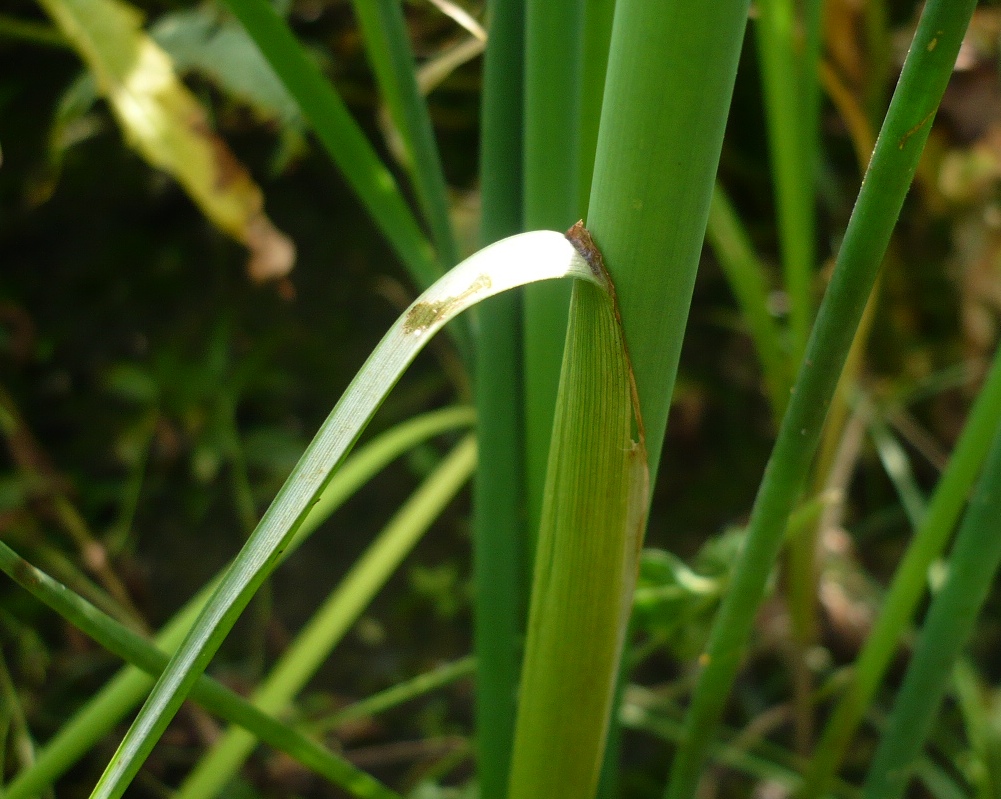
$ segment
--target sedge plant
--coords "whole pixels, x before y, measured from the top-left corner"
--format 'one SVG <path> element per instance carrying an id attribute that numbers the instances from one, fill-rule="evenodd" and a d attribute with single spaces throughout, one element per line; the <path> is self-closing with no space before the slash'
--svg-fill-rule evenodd
<path id="1" fill-rule="evenodd" d="M 232 565 L 154 643 L 131 635 L 3 550 L 4 566 L 139 670 L 124 672 L 4 793 L 26 797 L 43 790 L 150 689 L 149 673 L 159 678 L 91 796 L 121 797 L 188 694 L 244 729 L 228 733 L 181 787 L 187 799 L 219 795 L 259 739 L 281 747 L 357 796 L 396 795 L 278 719 L 439 508 L 468 476 L 475 458 L 472 442 L 461 443 L 416 498 L 418 522 L 390 527 L 336 591 L 249 701 L 230 696 L 202 674 L 256 590 L 310 529 L 320 504 L 350 472 L 348 453 L 402 372 L 437 330 L 476 304 L 473 321 L 449 328 L 466 364 L 474 370 L 478 460 L 474 497 L 476 745 L 482 799 L 580 799 L 616 795 L 613 742 L 620 722 L 668 730 L 677 745 L 666 788 L 669 799 L 692 797 L 711 753 L 770 772 L 717 740 L 720 724 L 752 625 L 805 484 L 846 359 L 975 5 L 974 0 L 928 0 L 813 327 L 813 208 L 819 94 L 820 2 L 805 2 L 800 27 L 792 2 L 762 2 L 758 33 L 775 161 L 785 288 L 793 304 L 786 330 L 764 311 L 769 281 L 716 174 L 749 11 L 749 0 L 616 0 L 492 0 L 488 3 L 481 155 L 482 249 L 460 263 L 430 118 L 417 86 L 401 8 L 395 0 L 354 3 L 370 61 L 404 147 L 404 168 L 418 202 L 416 214 L 338 95 L 268 0 L 226 0 L 423 294 L 408 308 L 355 377 Z M 618 707 L 629 692 L 617 688 L 651 492 L 656 482 L 691 299 L 707 225 L 760 357 L 778 436 L 750 516 L 743 546 L 696 672 L 684 723 L 652 722 Z M 944 689 L 943 676 L 969 633 L 1001 553 L 986 539 L 1001 467 L 995 445 L 957 543 L 949 578 L 934 601 L 922 640 L 864 790 L 866 799 L 899 796 Z M 834 782 L 834 770 L 916 602 L 922 568 L 939 553 L 987 448 L 968 443 L 998 422 L 996 369 L 946 475 L 918 538 L 924 548 L 900 567 L 907 588 L 891 589 L 889 612 L 858 677 L 801 780 L 779 770 L 787 785 L 820 795 Z M 45 0 L 45 6 L 93 66 L 114 38 L 84 23 L 98 0 Z M 791 590 L 798 644 L 807 646 L 813 633 L 810 569 Z M 811 536 L 794 535 L 792 564 L 810 564 Z M 459 411 L 416 437 L 470 422 L 469 411 Z M 810 685 L 801 681 L 797 704 L 808 704 Z M 809 723 L 802 722 L 798 743 L 809 742 Z"/>

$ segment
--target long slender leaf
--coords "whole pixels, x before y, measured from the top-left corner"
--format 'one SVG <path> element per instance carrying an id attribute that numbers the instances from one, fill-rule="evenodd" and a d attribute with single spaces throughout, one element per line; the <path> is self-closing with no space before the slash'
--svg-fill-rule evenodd
<path id="1" fill-rule="evenodd" d="M 408 39 L 402 5 L 398 0 L 354 0 L 353 4 L 366 45 L 366 52 L 373 65 L 378 81 L 394 122 L 404 141 L 407 155 L 406 164 L 437 250 L 439 262 L 448 267 L 458 262 L 459 256 L 450 220 L 446 184 L 428 110 L 417 83 L 415 66 Z"/>
<path id="2" fill-rule="evenodd" d="M 38 753 L 32 766 L 22 771 L 6 786 L 5 797 L 9 799 L 28 799 L 44 791 L 86 752 L 105 737 L 141 701 L 153 684 L 153 680 L 140 670 L 130 668 L 119 673 L 72 717 Z M 352 455 L 331 481 L 283 555 L 287 558 L 319 524 L 388 463 L 419 442 L 453 428 L 469 425 L 474 419 L 470 408 L 458 407 L 431 412 L 403 423 L 374 439 Z M 218 579 L 210 583 L 182 608 L 158 635 L 155 643 L 162 651 L 173 651 L 180 644 Z"/>
<path id="3" fill-rule="evenodd" d="M 850 680 L 826 726 L 804 777 L 803 797 L 820 796 L 832 778 L 880 682 L 925 590 L 928 570 L 943 550 L 963 508 L 971 488 L 990 447 L 991 435 L 1001 422 L 1001 352 L 998 352 L 946 468 L 936 487 L 925 514 L 897 570 L 883 603 L 879 617 L 854 665 Z"/>
<path id="4" fill-rule="evenodd" d="M 542 228 L 565 230 L 581 217 L 578 206 L 578 165 L 580 102 L 580 34 L 581 0 L 526 0 L 525 43 L 523 227 L 527 230 Z M 545 283 L 523 289 L 525 439 L 525 471 L 528 528 L 530 537 L 538 530 L 565 336 L 571 289 L 567 283 Z"/>
<path id="5" fill-rule="evenodd" d="M 192 697 L 209 710 L 234 723 L 239 724 L 250 730 L 262 740 L 287 753 L 332 782 L 362 799 L 400 799 L 398 795 L 372 777 L 293 728 L 271 717 L 231 690 L 204 675 L 193 686 Z M 0 541 L 0 569 L 75 626 L 114 654 L 133 665 L 154 676 L 161 673 L 169 661 L 169 656 L 134 632 L 105 614 L 30 564 Z"/>
<path id="6" fill-rule="evenodd" d="M 91 795 L 95 799 L 122 795 L 184 699 L 259 586 L 267 578 L 305 518 L 318 495 L 396 381 L 433 334 L 457 314 L 485 298 L 529 282 L 560 277 L 575 277 L 605 285 L 602 279 L 562 234 L 542 231 L 515 236 L 481 250 L 453 269 L 416 300 L 387 333 L 345 392 L 289 477 L 234 563 L 228 569 L 146 701 Z"/>
<path id="7" fill-rule="evenodd" d="M 420 288 L 426 288 L 444 271 L 405 201 L 392 175 L 383 164 L 337 93 L 299 43 L 287 25 L 268 0 L 227 0 L 227 4 L 246 29 L 294 98 L 328 153 L 359 197 L 375 223 Z"/>
<path id="8" fill-rule="evenodd" d="M 476 670 L 475 656 L 468 656 L 438 667 L 342 708 L 320 722 L 309 725 L 314 729 L 335 729 L 347 723 L 383 712 L 443 687 L 463 678 L 474 675 Z"/>
<path id="9" fill-rule="evenodd" d="M 292 642 L 268 676 L 254 693 L 251 703 L 262 712 L 275 715 L 283 713 L 325 660 L 424 533 L 472 474 L 476 460 L 475 439 L 470 435 L 454 449 L 401 508 Z M 233 729 L 217 740 L 176 792 L 177 799 L 208 799 L 218 794 L 235 775 L 258 743 L 255 734 L 245 729 Z"/>
<path id="10" fill-rule="evenodd" d="M 787 357 L 783 351 L 779 326 L 768 310 L 768 283 L 763 264 L 758 258 L 749 239 L 722 186 L 717 183 L 714 190 L 707 228 L 707 239 L 713 248 L 745 319 L 758 357 L 761 363 L 767 392 L 775 420 L 780 421 L 787 405 L 792 379 Z"/>
<path id="11" fill-rule="evenodd" d="M 768 122 L 770 151 L 774 168 L 782 257 L 789 301 L 793 360 L 797 363 L 804 353 L 813 315 L 812 279 L 814 268 L 814 187 L 816 154 L 811 148 L 816 145 L 817 103 L 807 101 L 817 96 L 817 65 L 804 63 L 806 58 L 816 58 L 820 52 L 814 47 L 804 49 L 800 40 L 800 25 L 794 0 L 764 0 L 759 4 L 756 28 Z M 819 18 L 814 14 L 811 19 L 817 29 L 809 33 L 814 43 L 819 37 Z"/>
<path id="12" fill-rule="evenodd" d="M 520 296 L 514 292 L 485 301 L 478 309 L 479 323 L 476 353 L 476 406 L 480 422 L 477 429 L 480 460 L 473 495 L 474 650 L 477 658 L 476 743 L 479 788 L 482 799 L 503 799 L 506 793 L 515 722 L 516 700 L 530 576 L 524 506 L 522 335 Z M 522 216 L 523 0 L 492 0 L 488 3 L 489 37 L 485 54 L 482 98 L 480 179 L 482 202 L 481 245 L 521 231 Z"/>
<path id="13" fill-rule="evenodd" d="M 902 796 L 942 701 L 954 663 L 971 632 L 1001 560 L 1001 537 L 997 532 L 997 521 L 1001 508 L 1001 428 L 998 429 L 984 468 L 984 474 L 962 523 L 950 558 L 946 580 L 932 602 L 915 652 L 895 701 L 889 722 L 881 737 L 863 789 L 863 799 L 897 799 Z"/>
<path id="14" fill-rule="evenodd" d="M 684 742 L 676 755 L 667 792 L 668 799 L 687 799 L 695 793 L 702 764 L 722 712 L 772 566 L 778 553 L 787 519 L 800 491 L 849 348 L 952 69 L 975 2 L 931 0 L 926 5 L 845 236 L 831 283 L 824 298 L 790 402 L 753 508 L 746 540 L 729 591 L 717 616 L 688 713 Z"/>

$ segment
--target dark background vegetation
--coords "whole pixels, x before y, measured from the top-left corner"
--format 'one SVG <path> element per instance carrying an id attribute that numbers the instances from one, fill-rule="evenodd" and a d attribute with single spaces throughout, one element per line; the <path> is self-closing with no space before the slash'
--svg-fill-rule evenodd
<path id="1" fill-rule="evenodd" d="M 309 143 L 290 162 L 276 166 L 280 133 L 195 73 L 188 81 L 212 111 L 216 127 L 265 189 L 269 215 L 299 248 L 295 270 L 282 285 L 256 285 L 246 277 L 242 249 L 214 230 L 180 189 L 125 146 L 112 118 L 100 105 L 87 116 L 88 133 L 70 146 L 53 149 L 50 135 L 59 98 L 82 68 L 73 52 L 0 34 L 0 397 L 5 447 L 0 448 L 0 536 L 23 554 L 77 588 L 102 581 L 88 556 L 98 546 L 144 624 L 155 630 L 236 551 L 254 514 L 260 513 L 327 412 L 413 289 L 325 155 Z M 921 488 L 929 491 L 959 430 L 980 369 L 994 347 L 1001 246 L 1001 104 L 997 82 L 999 9 L 983 7 L 975 20 L 977 46 L 951 87 L 893 246 L 865 371 L 865 389 L 876 401 L 899 411 L 896 430 Z M 721 273 L 707 251 L 696 290 L 648 541 L 687 557 L 749 509 L 773 431 L 755 359 Z M 440 520 L 313 683 L 303 707 L 345 703 L 470 651 L 468 500 L 463 498 Z M 217 658 L 214 672 L 239 688 L 251 686 L 443 451 L 441 441 L 417 450 L 361 491 L 274 579 Z M 6 580 L 0 584 L 0 641 L 4 663 L 35 737 L 43 742 L 118 664 Z M 720 173 L 764 256 L 776 259 L 773 204 L 753 40 L 747 40 Z M 846 524 L 856 548 L 846 561 L 854 576 L 873 587 L 889 573 L 909 531 L 899 499 L 870 445 L 859 453 Z M 463 65 L 430 100 L 460 226 L 474 239 L 480 62 Z M 381 148 L 374 112 L 378 101 L 348 2 L 309 0 L 293 4 L 292 17 L 300 36 L 327 54 L 328 72 Z M 349 733 L 343 746 L 374 748 L 404 740 L 430 742 L 387 767 L 414 777 L 437 756 L 434 742 L 470 734 L 470 684 L 466 682 Z M 851 143 L 836 109 L 828 103 L 823 116 L 820 253 L 834 252 L 860 181 Z M 423 355 L 378 415 L 371 433 L 458 397 L 434 356 Z M 786 692 L 780 654 L 763 645 L 762 662 L 737 689 L 747 707 L 765 707 Z M 652 796 L 667 762 L 663 744 L 629 738 L 631 795 Z M 415 49 L 423 58 L 450 41 L 455 28 L 429 4 L 407 4 Z M 184 716 L 152 769 L 166 780 L 198 756 L 198 736 Z M 997 677 L 998 608 L 994 601 L 974 647 L 987 674 Z M 112 742 L 67 776 L 58 795 L 75 796 L 96 778 Z M 671 655 L 661 649 L 639 673 L 653 683 L 679 674 Z M 70 534 L 54 498 L 65 497 L 78 513 L 92 544 Z M 856 647 L 832 625 L 824 638 L 833 658 L 848 660 Z M 879 107 L 893 82 L 875 80 L 862 66 L 860 89 Z M 897 2 L 887 9 L 904 42 L 908 38 L 914 3 Z M 260 768 L 248 777 L 262 791 L 288 794 L 296 785 L 264 777 Z M 31 2 L 6 0 L 0 13 L 43 22 Z M 150 20 L 191 4 L 179 1 L 140 3 Z M 854 37 L 850 9 L 828 35 Z M 153 778 L 136 791 L 160 792 Z"/>

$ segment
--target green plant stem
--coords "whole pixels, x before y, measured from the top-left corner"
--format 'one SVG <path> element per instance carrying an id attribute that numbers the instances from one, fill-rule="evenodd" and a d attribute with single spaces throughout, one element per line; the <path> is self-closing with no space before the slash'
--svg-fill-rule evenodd
<path id="1" fill-rule="evenodd" d="M 474 649 L 477 661 L 475 705 L 478 781 L 482 799 L 505 799 L 515 722 L 517 688 L 526 615 L 529 574 L 524 499 L 522 349 L 521 297 L 516 292 L 488 300 L 478 308 L 479 328 L 476 351 L 476 400 L 479 461 L 473 492 Z M 523 46 L 524 0 L 489 0 L 490 32 L 484 59 L 480 176 L 482 203 L 481 244 L 488 244 L 522 229 L 522 183 Z"/>
<path id="2" fill-rule="evenodd" d="M 890 663 L 901 636 L 908 628 L 926 586 L 928 570 L 944 549 L 990 446 L 991 436 L 1001 420 L 1001 352 L 995 359 L 952 455 L 910 544 L 895 574 L 882 606 L 880 614 L 857 659 L 837 706 L 826 725 L 804 777 L 803 797 L 821 796 L 833 777 Z"/>
<path id="3" fill-rule="evenodd" d="M 435 258 L 431 248 L 405 201 L 393 176 L 383 164 L 336 92 L 297 40 L 286 23 L 268 0 L 227 0 L 227 5 L 245 28 L 295 100 L 329 155 L 357 194 L 382 234 L 405 265 L 418 287 L 425 288 L 443 273 L 443 267 Z"/>
<path id="4" fill-rule="evenodd" d="M 800 770 L 802 766 L 802 759 L 766 740 L 737 744 L 740 734 L 733 730 L 721 729 L 722 737 L 711 744 L 710 757 L 714 761 L 747 774 L 760 780 L 780 783 L 786 790 L 795 791 L 801 784 Z M 636 704 L 627 703 L 622 709 L 623 723 L 629 729 L 648 732 L 674 744 L 683 741 L 684 729 L 683 719 L 655 712 Z M 832 794 L 839 799 L 858 799 L 858 791 L 848 784 L 839 781 L 833 788 Z"/>
<path id="5" fill-rule="evenodd" d="M 651 479 L 656 476 L 687 315 L 702 245 L 727 114 L 748 12 L 747 0 L 729 0 L 708 4 L 692 0 L 617 0 L 615 11 L 587 222 L 615 283 L 646 430 Z"/>
<path id="6" fill-rule="evenodd" d="M 463 678 L 474 675 L 476 671 L 475 656 L 467 656 L 456 661 L 448 663 L 347 706 L 318 722 L 310 724 L 310 730 L 315 734 L 336 729 L 342 725 L 381 713 L 446 686 Z"/>
<path id="7" fill-rule="evenodd" d="M 207 709 L 232 722 L 246 727 L 262 740 L 283 751 L 355 796 L 367 799 L 400 799 L 398 795 L 375 779 L 296 730 L 264 713 L 226 687 L 203 675 L 192 690 L 192 697 Z M 123 660 L 153 676 L 159 674 L 169 661 L 169 656 L 141 637 L 102 612 L 30 564 L 0 541 L 0 569 L 83 632 Z"/>
<path id="8" fill-rule="evenodd" d="M 72 717 L 40 751 L 32 768 L 21 771 L 7 786 L 4 799 L 29 799 L 46 790 L 87 751 L 100 741 L 141 701 L 154 681 L 139 669 L 129 668 L 120 672 Z M 387 464 L 418 443 L 443 432 L 470 424 L 474 418 L 471 409 L 459 407 L 445 409 L 425 414 L 398 426 L 372 440 L 350 458 L 329 485 L 285 553 L 286 558 L 333 512 Z M 164 651 L 171 651 L 178 646 L 214 587 L 215 581 L 206 586 L 176 614 L 157 636 L 155 646 Z"/>
<path id="9" fill-rule="evenodd" d="M 449 268 L 459 261 L 459 255 L 449 216 L 449 206 L 445 179 L 428 109 L 417 83 L 416 68 L 408 39 L 402 4 L 397 0 L 354 0 L 353 5 L 366 45 L 366 52 L 372 64 L 395 125 L 402 136 L 406 149 L 406 165 L 426 220 L 441 264 Z"/>
<path id="10" fill-rule="evenodd" d="M 687 799 L 694 795 L 709 744 L 721 716 L 773 564 L 778 553 L 789 513 L 802 488 L 836 384 L 929 132 L 930 125 L 947 84 L 975 2 L 932 0 L 926 4 L 844 239 L 832 279 L 821 307 L 794 390 L 751 514 L 746 543 L 736 567 L 730 589 L 717 615 L 686 721 L 686 736 L 676 755 L 666 796 L 670 799 Z"/>
<path id="11" fill-rule="evenodd" d="M 804 53 L 800 46 L 797 15 L 794 0 L 764 0 L 759 3 L 756 27 L 768 123 L 770 152 L 775 176 L 780 238 L 789 308 L 793 363 L 798 363 L 805 349 L 813 316 L 812 279 L 814 264 L 814 187 L 817 136 L 814 131 L 817 122 L 815 101 L 808 109 L 807 95 L 816 96 L 816 64 L 806 64 L 806 56 L 816 57 L 819 52 L 814 47 Z M 811 40 L 820 34 L 811 32 Z M 813 18 L 815 25 L 819 25 L 819 19 Z"/>
<path id="12" fill-rule="evenodd" d="M 820 25 L 817 0 L 811 0 L 803 21 L 808 27 L 803 35 L 795 0 L 764 0 L 758 6 L 759 13 L 755 27 L 758 42 L 778 213 L 778 226 L 789 311 L 790 353 L 793 373 L 802 358 L 813 319 L 814 301 L 812 288 L 815 256 L 815 203 L 814 190 L 818 155 L 816 151 L 819 105 L 818 72 Z M 812 534 L 800 537 L 789 545 L 784 576 L 792 629 L 796 749 L 802 753 L 808 752 L 813 733 L 812 675 L 804 655 L 815 642 L 817 633 L 817 602 L 816 536 Z"/>
<path id="13" fill-rule="evenodd" d="M 1001 508 L 1001 432 L 999 428 L 992 445 L 979 486 L 970 504 L 959 531 L 949 561 L 948 576 L 931 604 L 915 651 L 870 768 L 863 791 L 863 799 L 899 799 L 903 794 L 943 698 L 954 664 L 973 628 L 1001 559 L 1001 537 L 997 533 L 997 521 Z"/>
<path id="14" fill-rule="evenodd" d="M 400 509 L 290 645 L 263 683 L 256 689 L 251 702 L 263 713 L 277 715 L 286 712 L 295 697 L 322 664 L 435 519 L 470 477 L 476 462 L 475 438 L 468 436 L 444 459 L 435 471 Z M 257 736 L 245 729 L 231 729 L 213 745 L 175 794 L 180 799 L 209 799 L 217 795 L 238 772 L 257 744 Z"/>
<path id="15" fill-rule="evenodd" d="M 580 32 L 581 0 L 526 0 L 525 41 L 523 229 L 567 230 L 580 216 L 577 202 L 580 101 Z M 525 436 L 525 469 L 528 530 L 533 539 L 538 529 L 571 292 L 569 282 L 558 282 L 525 287 L 523 297 Z"/>
<path id="16" fill-rule="evenodd" d="M 723 187 L 716 183 L 712 199 L 706 233 L 746 322 L 748 331 L 761 364 L 766 391 L 777 427 L 781 420 L 788 402 L 792 378 L 788 359 L 783 352 L 779 325 L 768 309 L 769 286 L 765 267 L 757 257 L 752 244 Z"/>
<path id="17" fill-rule="evenodd" d="M 580 106 L 577 180 L 578 190 L 578 207 L 581 217 L 587 216 L 599 129 L 615 4 L 615 0 L 584 0 L 581 43 L 579 100 Z"/>

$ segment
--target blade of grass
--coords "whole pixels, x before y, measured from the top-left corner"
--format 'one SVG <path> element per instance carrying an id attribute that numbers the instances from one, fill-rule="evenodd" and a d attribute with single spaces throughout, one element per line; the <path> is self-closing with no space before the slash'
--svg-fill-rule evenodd
<path id="1" fill-rule="evenodd" d="M 363 799 L 401 799 L 398 795 L 377 780 L 298 731 L 266 714 L 226 687 L 203 675 L 196 683 L 191 697 L 212 712 L 251 731 L 262 740 L 287 753 L 334 784 Z M 138 634 L 130 630 L 33 566 L 0 541 L 0 569 L 19 584 L 80 630 L 114 654 L 150 675 L 157 676 L 169 662 L 169 656 Z"/>
<path id="2" fill-rule="evenodd" d="M 533 281 L 571 276 L 598 283 L 601 279 L 562 234 L 540 231 L 511 237 L 479 251 L 445 275 L 415 301 L 386 334 L 346 390 L 262 518 L 259 525 L 219 583 L 145 703 L 93 791 L 92 799 L 120 798 L 180 706 L 195 679 L 202 672 L 259 586 L 274 568 L 320 492 L 403 371 L 432 336 L 460 312 L 489 296 Z"/>
<path id="3" fill-rule="evenodd" d="M 21 771 L 7 786 L 4 799 L 27 799 L 45 791 L 52 783 L 73 766 L 82 755 L 105 737 L 141 701 L 153 684 L 153 680 L 137 669 L 125 669 L 117 675 L 73 716 L 40 751 L 32 768 Z M 418 443 L 446 431 L 470 424 L 474 419 L 470 408 L 457 407 L 431 412 L 401 424 L 377 437 L 353 454 L 331 481 L 284 554 L 286 558 L 336 509 L 387 464 Z M 155 643 L 162 651 L 173 651 L 178 646 L 210 594 L 217 578 L 185 605 L 161 631 Z"/>
<path id="4" fill-rule="evenodd" d="M 813 316 L 812 279 L 814 264 L 814 191 L 817 112 L 816 100 L 808 102 L 809 97 L 816 98 L 817 66 L 806 62 L 807 57 L 816 58 L 819 52 L 815 47 L 803 49 L 799 40 L 799 22 L 793 0 L 764 0 L 759 4 L 755 28 L 757 38 L 769 132 L 769 149 L 775 177 L 782 259 L 789 302 L 790 325 L 793 363 L 798 363 L 805 349 Z M 810 14 L 814 29 L 809 34 L 812 43 L 819 40 L 819 17 Z"/>
<path id="5" fill-rule="evenodd" d="M 721 729 L 722 738 L 714 741 L 710 749 L 710 756 L 713 761 L 761 780 L 777 783 L 791 793 L 800 787 L 802 780 L 800 776 L 801 759 L 794 754 L 766 740 L 756 740 L 750 746 L 733 744 L 739 734 L 732 730 Z M 622 710 L 624 725 L 629 729 L 645 731 L 673 744 L 680 743 L 684 733 L 683 721 L 648 709 L 639 704 L 627 703 Z M 838 799 L 858 799 L 858 790 L 840 781 L 831 793 Z"/>
<path id="6" fill-rule="evenodd" d="M 475 438 L 468 436 L 450 453 L 399 510 L 297 636 L 253 695 L 251 703 L 265 714 L 280 715 L 288 710 L 295 697 L 307 683 L 441 512 L 471 476 L 476 462 Z M 179 799 L 209 799 L 219 794 L 236 775 L 257 744 L 257 736 L 247 729 L 231 729 L 215 743 L 184 781 L 175 795 Z"/>
<path id="7" fill-rule="evenodd" d="M 1001 422 L 1001 352 L 998 352 L 948 464 L 937 485 L 926 512 L 897 570 L 883 603 L 880 615 L 854 665 L 850 680 L 826 726 L 804 777 L 803 797 L 820 796 L 833 777 L 890 663 L 901 636 L 908 628 L 926 586 L 928 570 L 944 549 L 989 449 L 992 434 Z"/>
<path id="8" fill-rule="evenodd" d="M 446 184 L 427 106 L 418 87 L 415 65 L 408 38 L 402 4 L 397 0 L 354 0 L 353 5 L 365 43 L 366 50 L 393 120 L 403 139 L 406 150 L 406 165 L 436 248 L 439 262 L 448 268 L 460 260 L 450 220 Z"/>
<path id="9" fill-rule="evenodd" d="M 476 353 L 476 404 L 479 421 L 477 431 L 480 457 L 473 493 L 474 648 L 477 660 L 475 707 L 478 780 L 481 799 L 504 799 L 506 792 L 515 720 L 517 688 L 526 615 L 529 574 L 524 501 L 522 349 L 521 301 L 516 292 L 487 300 L 478 308 L 479 324 Z M 522 181 L 523 45 L 524 13 L 523 0 L 492 0 L 488 3 L 489 37 L 485 54 L 482 97 L 480 178 L 482 203 L 481 244 L 486 245 L 522 229 Z"/>
<path id="10" fill-rule="evenodd" d="M 443 270 L 405 201 L 392 175 L 383 164 L 335 90 L 296 39 L 286 23 L 268 0 L 226 0 L 227 5 L 245 28 L 295 100 L 332 160 L 341 171 L 419 288 L 425 288 L 442 274 Z"/>
<path id="11" fill-rule="evenodd" d="M 542 228 L 566 230 L 580 217 L 577 191 L 580 105 L 580 16 L 583 0 L 527 0 L 525 28 L 524 161 L 523 227 L 527 230 Z M 527 286 L 523 293 L 525 437 L 525 470 L 528 529 L 533 538 L 538 529 L 567 322 L 571 286 L 565 282 Z"/>
<path id="12" fill-rule="evenodd" d="M 875 446 L 884 470 L 894 486 L 911 526 L 915 529 L 919 528 L 926 511 L 926 503 L 915 478 L 908 455 L 900 443 L 888 428 L 884 421 L 875 415 L 875 409 L 871 409 L 869 421 L 869 432 Z"/>
<path id="13" fill-rule="evenodd" d="M 723 187 L 717 182 L 714 189 L 706 233 L 707 239 L 713 248 L 745 320 L 757 355 L 761 363 L 763 377 L 776 425 L 780 423 L 788 402 L 792 379 L 789 361 L 783 350 L 779 325 L 768 309 L 768 281 L 764 266 L 758 258 L 748 236 Z"/>
<path id="14" fill-rule="evenodd" d="M 819 112 L 818 68 L 821 19 L 818 0 L 809 0 L 801 16 L 795 0 L 762 0 L 755 26 L 757 37 L 778 213 L 778 228 L 789 311 L 790 352 L 793 374 L 805 350 L 814 312 L 813 281 L 815 254 L 815 191 Z M 784 580 L 791 622 L 796 748 L 802 753 L 808 752 L 813 736 L 813 674 L 804 658 L 817 639 L 817 542 L 815 533 L 797 538 L 788 548 Z"/>
<path id="15" fill-rule="evenodd" d="M 897 799 L 903 795 L 942 701 L 954 664 L 973 628 L 978 614 L 986 598 L 1001 559 L 1001 537 L 997 533 L 997 521 L 1001 508 L 1001 431 L 1000 427 L 994 438 L 977 491 L 971 500 L 949 559 L 948 574 L 941 588 L 932 601 L 913 657 L 905 675 L 886 729 L 882 734 L 863 789 L 863 799 Z"/>
<path id="16" fill-rule="evenodd" d="M 800 373 L 751 514 L 747 538 L 736 567 L 731 587 L 715 620 L 687 718 L 685 739 L 676 755 L 667 792 L 668 799 L 686 799 L 694 795 L 707 750 L 722 712 L 772 566 L 778 553 L 788 515 L 801 491 L 838 378 L 946 85 L 976 2 L 931 0 L 926 4 L 844 239 L 832 279 L 821 306 Z"/>
<path id="17" fill-rule="evenodd" d="M 311 731 L 316 734 L 336 729 L 348 723 L 379 714 L 446 686 L 463 678 L 475 675 L 476 663 L 474 656 L 468 656 L 440 666 L 345 707 L 326 718 L 309 725 Z"/>

